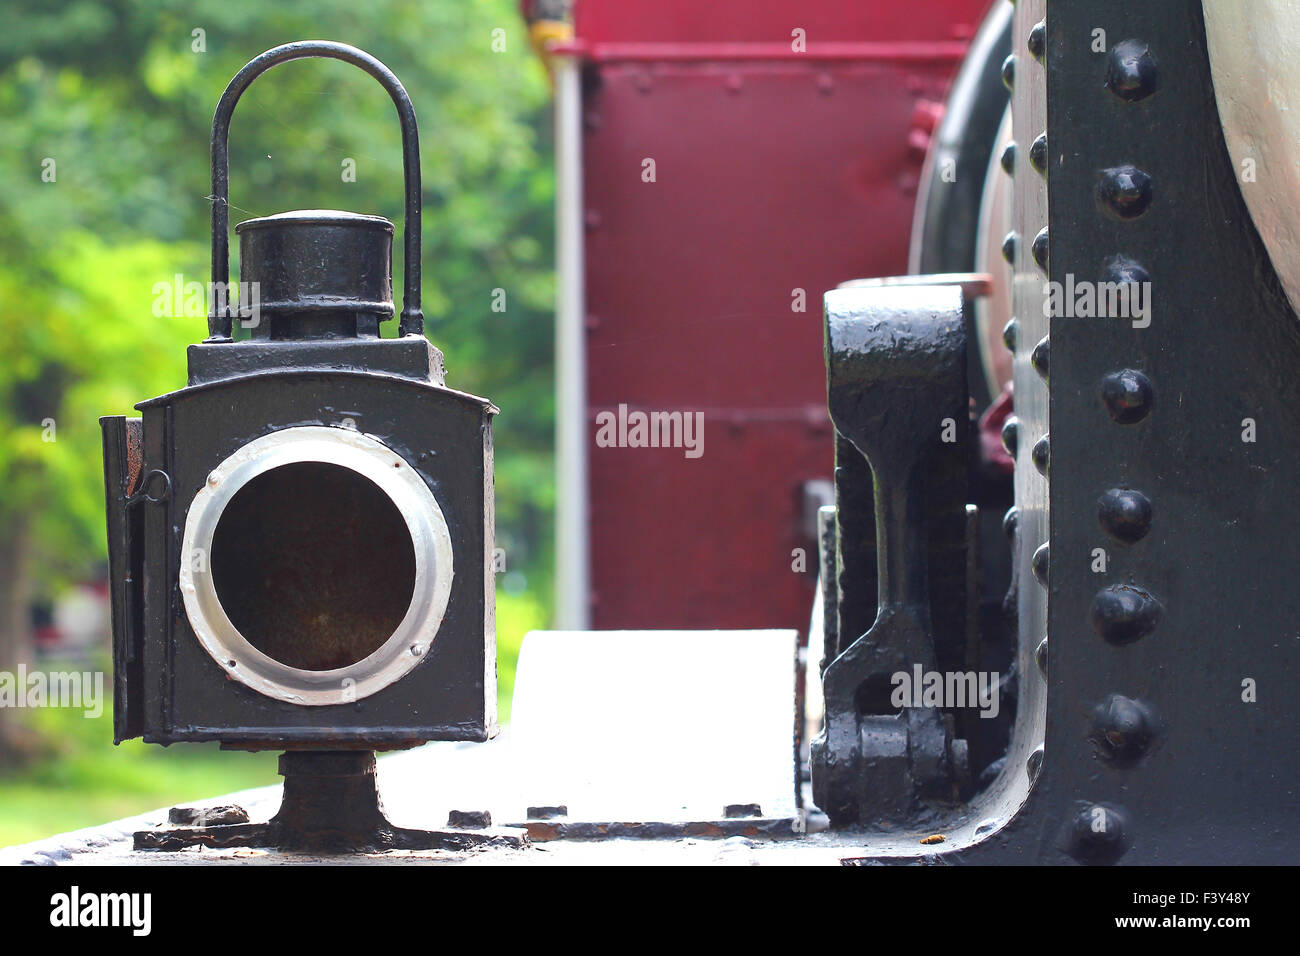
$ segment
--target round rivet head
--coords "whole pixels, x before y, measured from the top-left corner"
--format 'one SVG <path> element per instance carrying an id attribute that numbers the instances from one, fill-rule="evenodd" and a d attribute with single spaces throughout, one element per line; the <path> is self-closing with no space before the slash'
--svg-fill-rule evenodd
<path id="1" fill-rule="evenodd" d="M 1015 254 L 1018 241 L 1018 237 L 1016 232 L 1012 231 L 1005 236 L 1001 247 L 1001 251 L 1005 261 L 1014 266 L 1015 262 Z"/>
<path id="2" fill-rule="evenodd" d="M 1113 488 L 1105 492 L 1098 500 L 1098 517 L 1102 529 L 1113 538 L 1125 543 L 1133 543 L 1144 537 L 1149 531 L 1152 519 L 1152 506 L 1150 500 L 1138 490 Z"/>
<path id="3" fill-rule="evenodd" d="M 1048 475 L 1050 462 L 1050 440 L 1048 435 L 1044 434 L 1034 445 L 1031 451 L 1031 459 L 1036 469 L 1044 476 Z"/>
<path id="4" fill-rule="evenodd" d="M 1147 43 L 1131 39 L 1117 42 L 1112 47 L 1108 56 L 1106 86 L 1113 94 L 1122 100 L 1131 102 L 1140 100 L 1154 93 L 1158 87 L 1158 64 Z"/>
<path id="5" fill-rule="evenodd" d="M 1037 647 L 1035 653 L 1035 660 L 1041 675 L 1045 680 L 1048 675 L 1048 639 L 1044 637 Z"/>
<path id="6" fill-rule="evenodd" d="M 1002 64 L 1001 73 L 1002 82 L 1009 91 L 1014 91 L 1016 56 L 1013 54 L 1007 57 Z"/>
<path id="7" fill-rule="evenodd" d="M 1046 133 L 1042 133 L 1032 141 L 1029 152 L 1029 160 L 1032 167 L 1039 173 L 1045 175 L 1047 171 L 1048 158 Z"/>
<path id="8" fill-rule="evenodd" d="M 1049 579 L 1049 543 L 1044 543 L 1034 553 L 1031 560 L 1031 566 L 1035 577 L 1042 586 L 1047 587 Z"/>
<path id="9" fill-rule="evenodd" d="M 1019 511 L 1017 507 L 1013 506 L 1006 511 L 1003 519 L 1002 526 L 1004 534 L 1009 538 L 1013 537 L 1016 533 L 1018 529 L 1019 515 Z"/>
<path id="10" fill-rule="evenodd" d="M 1001 438 L 1002 444 L 1007 453 L 1014 459 L 1017 455 L 1019 422 L 1015 416 L 1010 416 L 1004 423 L 1001 432 Z"/>
<path id="11" fill-rule="evenodd" d="M 1044 60 L 1046 41 L 1046 27 L 1045 20 L 1041 20 L 1031 28 L 1027 38 L 1027 47 L 1031 55 L 1040 63 Z"/>
<path id="12" fill-rule="evenodd" d="M 1013 352 L 1016 350 L 1018 336 L 1019 322 L 1013 317 L 1005 324 L 1002 334 L 1003 341 L 1007 349 Z"/>
<path id="13" fill-rule="evenodd" d="M 1007 175 L 1014 175 L 1014 171 L 1017 148 L 1015 142 L 1008 142 L 1000 157 L 1000 161 L 1001 167 Z"/>
<path id="14" fill-rule="evenodd" d="M 1050 349 L 1049 336 L 1044 336 L 1035 346 L 1031 354 L 1030 362 L 1033 368 L 1044 381 L 1049 381 L 1049 369 Z"/>
<path id="15" fill-rule="evenodd" d="M 1094 598 L 1090 612 L 1091 621 L 1096 631 L 1106 642 L 1116 646 L 1128 645 L 1152 633 L 1160 620 L 1162 608 L 1158 600 L 1142 588 L 1126 584 L 1110 586 L 1100 591 Z"/>
<path id="16" fill-rule="evenodd" d="M 1101 384 L 1101 398 L 1112 420 L 1118 424 L 1135 424 L 1148 416 L 1154 406 L 1154 391 L 1150 380 L 1141 371 L 1125 369 L 1107 375 Z"/>
<path id="17" fill-rule="evenodd" d="M 1082 804 L 1067 825 L 1063 848 L 1076 861 L 1085 865 L 1110 865 L 1119 861 L 1129 847 L 1129 826 L 1126 812 L 1110 804 Z"/>
<path id="18" fill-rule="evenodd" d="M 1148 174 L 1131 164 L 1100 170 L 1096 190 L 1097 201 L 1105 211 L 1122 220 L 1130 220 L 1141 216 L 1151 204 L 1153 193 L 1152 179 Z"/>
<path id="19" fill-rule="evenodd" d="M 1150 750 L 1158 737 L 1158 721 L 1152 708 L 1144 702 L 1113 693 L 1093 709 L 1088 738 L 1093 745 L 1098 759 L 1107 764 L 1120 768 L 1127 768 L 1137 765 Z"/>
<path id="20" fill-rule="evenodd" d="M 1049 266 L 1049 241 L 1048 230 L 1045 226 L 1034 238 L 1031 248 L 1033 259 L 1040 269 L 1047 273 Z"/>

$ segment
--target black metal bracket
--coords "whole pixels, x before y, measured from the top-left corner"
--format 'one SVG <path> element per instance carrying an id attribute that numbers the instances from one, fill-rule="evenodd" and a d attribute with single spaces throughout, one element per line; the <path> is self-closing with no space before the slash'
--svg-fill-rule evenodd
<path id="1" fill-rule="evenodd" d="M 931 623 L 927 559 L 925 466 L 948 418 L 955 422 L 966 414 L 965 341 L 961 291 L 955 286 L 908 288 L 884 286 L 835 290 L 826 296 L 826 353 L 829 409 L 837 431 L 868 459 L 874 476 L 879 588 L 878 614 L 872 627 L 829 662 L 824 671 L 825 731 L 812 744 L 811 764 L 815 802 L 837 826 L 904 818 L 920 798 L 955 799 L 966 774 L 965 742 L 954 736 L 950 719 L 934 707 L 905 707 L 899 713 L 888 704 L 892 674 L 937 666 Z"/>

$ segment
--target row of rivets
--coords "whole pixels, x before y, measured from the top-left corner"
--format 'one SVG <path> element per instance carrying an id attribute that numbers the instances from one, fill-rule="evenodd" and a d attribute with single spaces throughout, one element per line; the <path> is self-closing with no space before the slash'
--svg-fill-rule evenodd
<path id="1" fill-rule="evenodd" d="M 1050 274 L 1050 252 L 1049 229 L 1045 226 L 1035 236 L 1030 246 L 1031 259 L 1046 276 Z M 1040 63 L 1045 63 L 1046 37 L 1046 22 L 1042 19 L 1032 27 L 1026 39 L 1026 46 L 1031 56 Z M 1028 156 L 1031 167 L 1046 177 L 1048 167 L 1047 136 L 1045 131 L 1034 138 L 1029 148 Z M 1036 470 L 1046 478 L 1049 471 L 1050 445 L 1048 435 L 1043 434 L 1030 449 L 1030 458 Z M 1031 560 L 1031 566 L 1035 577 L 1044 588 L 1048 586 L 1049 566 L 1049 546 L 1045 542 L 1035 552 Z M 1048 376 L 1048 337 L 1044 336 L 1034 347 L 1030 360 L 1032 366 L 1046 383 Z M 1046 638 L 1038 650 L 1045 656 L 1039 668 L 1045 670 Z"/>
<path id="2" fill-rule="evenodd" d="M 1032 141 L 1029 151 L 1030 164 L 1038 173 L 1047 176 L 1047 141 L 1045 131 Z M 1047 273 L 1049 264 L 1049 232 L 1045 227 L 1037 234 L 1031 247 L 1031 254 L 1039 268 Z M 1027 40 L 1027 46 L 1032 56 L 1042 64 L 1044 60 L 1046 29 L 1045 21 L 1039 21 L 1031 30 Z M 1045 587 L 1048 583 L 1049 567 L 1049 545 L 1045 543 L 1036 550 L 1031 561 L 1031 567 L 1036 579 Z M 1048 337 L 1044 336 L 1036 345 L 1031 356 L 1031 365 L 1046 382 L 1048 377 Z M 1045 435 L 1031 450 L 1031 457 L 1040 473 L 1047 475 L 1048 443 Z M 1032 786 L 1041 769 L 1044 749 L 1040 746 L 1030 755 L 1026 770 Z M 1047 679 L 1047 638 L 1043 638 L 1036 649 L 1035 659 L 1042 678 Z"/>
<path id="3" fill-rule="evenodd" d="M 1049 238 L 1047 228 L 1043 228 L 1033 239 L 1029 251 L 1036 265 L 1046 274 L 1049 268 Z M 1036 171 L 1046 176 L 1048 165 L 1046 132 L 1033 139 L 1029 149 L 1029 163 Z M 1044 63 L 1046 43 L 1046 22 L 1041 20 L 1030 31 L 1026 43 L 1031 56 L 1040 63 Z M 1013 414 L 1004 423 L 1001 435 L 1002 445 L 1013 459 L 1017 458 L 1020 423 Z M 1042 586 L 1048 586 L 1049 548 L 1045 542 L 1035 552 L 1031 560 L 1031 571 Z M 1030 363 L 1045 382 L 1048 377 L 1048 338 L 1044 337 L 1034 348 Z M 1049 462 L 1049 440 L 1045 434 L 1031 449 L 1031 459 L 1040 473 L 1047 475 Z M 1003 527 L 1014 548 L 1019 546 L 1017 537 L 1019 512 L 1014 505 L 1004 514 Z M 1025 765 L 1031 787 L 1043 767 L 1044 751 L 1040 744 L 1030 755 Z M 1015 269 L 1019 235 L 1013 230 L 1003 239 L 1002 252 L 1004 259 Z M 1019 323 L 1013 316 L 1003 329 L 1003 342 L 1014 355 L 1018 346 Z M 1005 147 L 1000 159 L 1003 171 L 1014 176 L 1018 151 L 1014 141 Z M 1015 54 L 1007 57 L 1002 66 L 1002 81 L 1014 93 L 1016 65 Z M 1047 663 L 1047 641 L 1045 637 L 1036 650 L 1037 665 L 1045 680 Z M 1017 584 L 1013 581 L 1003 608 L 1013 614 Z"/>
<path id="4" fill-rule="evenodd" d="M 1004 422 L 1001 432 L 1001 444 L 1013 461 L 1017 457 L 1019 421 L 1013 414 Z M 1000 158 L 1001 169 L 1009 176 L 1014 176 L 1017 153 L 1017 144 L 1011 140 L 1004 148 Z M 1013 316 L 1003 328 L 1002 337 L 1005 347 L 1014 354 L 1016 350 L 1019 324 Z M 1001 248 L 1004 260 L 1014 269 L 1016 248 L 1018 240 L 1017 232 L 1013 231 L 1005 235 Z M 1018 511 L 1013 505 L 1004 515 L 1003 528 L 1013 547 L 1018 523 Z M 1001 77 L 1008 90 L 1014 90 L 1015 55 L 1009 55 L 1002 64 Z M 1004 604 L 1004 610 L 1014 614 L 1014 608 L 1012 604 L 1015 587 L 1014 581 Z"/>
<path id="5" fill-rule="evenodd" d="M 1098 759 L 1112 767 L 1127 768 L 1137 765 L 1155 743 L 1161 729 L 1153 708 L 1145 702 L 1113 693 L 1093 709 L 1088 735 Z M 1129 583 L 1106 586 L 1094 596 L 1090 612 L 1091 623 L 1102 639 L 1113 646 L 1129 645 L 1153 632 L 1164 611 L 1159 601 L 1145 589 Z M 1064 848 L 1078 863 L 1108 864 L 1117 862 L 1128 849 L 1130 825 L 1124 809 L 1106 804 L 1083 805 L 1068 825 Z M 1107 58 L 1106 88 L 1120 100 L 1133 103 L 1152 94 L 1158 87 L 1156 60 L 1145 43 L 1126 39 L 1113 45 Z M 1143 216 L 1152 203 L 1153 185 L 1150 175 L 1131 164 L 1100 170 L 1095 195 L 1102 213 L 1125 221 Z M 1103 493 L 1097 501 L 1099 526 L 1114 540 L 1126 545 L 1139 541 L 1149 532 L 1153 511 L 1149 497 L 1134 488 L 1114 487 Z M 1105 375 L 1100 390 L 1102 403 L 1115 424 L 1132 425 L 1148 417 L 1155 403 L 1151 381 L 1139 370 L 1123 369 Z M 1149 274 L 1139 263 L 1119 255 L 1105 263 L 1106 280 L 1126 284 L 1149 282 Z"/>

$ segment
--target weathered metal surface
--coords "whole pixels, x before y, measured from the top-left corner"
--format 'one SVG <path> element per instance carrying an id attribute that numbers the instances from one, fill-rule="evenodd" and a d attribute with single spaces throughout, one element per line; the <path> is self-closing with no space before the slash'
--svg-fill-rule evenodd
<path id="1" fill-rule="evenodd" d="M 205 827 L 249 823 L 249 814 L 243 807 L 233 804 L 199 807 L 172 807 L 168 815 L 168 822 L 173 825 Z"/>
<path id="2" fill-rule="evenodd" d="M 760 816 L 748 819 L 721 819 L 705 821 L 653 822 L 531 821 L 515 825 L 524 827 L 533 842 L 544 843 L 559 840 L 602 840 L 625 839 L 648 840 L 679 840 L 691 837 L 718 839 L 737 837 L 783 839 L 794 838 L 798 832 L 794 819 L 789 817 L 765 818 Z"/>
<path id="3" fill-rule="evenodd" d="M 474 810 L 469 811 L 453 810 L 448 814 L 447 826 L 460 829 L 485 829 L 492 826 L 492 819 L 490 811 Z"/>

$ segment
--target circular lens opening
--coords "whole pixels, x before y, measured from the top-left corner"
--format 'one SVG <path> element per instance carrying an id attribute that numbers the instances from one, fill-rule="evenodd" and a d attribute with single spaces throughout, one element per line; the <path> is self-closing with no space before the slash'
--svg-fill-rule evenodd
<path id="1" fill-rule="evenodd" d="M 381 647 L 399 626 L 411 603 L 415 580 L 414 547 L 403 515 L 388 495 L 369 479 L 348 468 L 323 462 L 300 462 L 274 468 L 249 480 L 227 503 L 214 531 L 210 558 L 213 586 L 230 622 L 253 647 L 284 665 L 311 671 L 333 670 L 360 662 Z"/>

